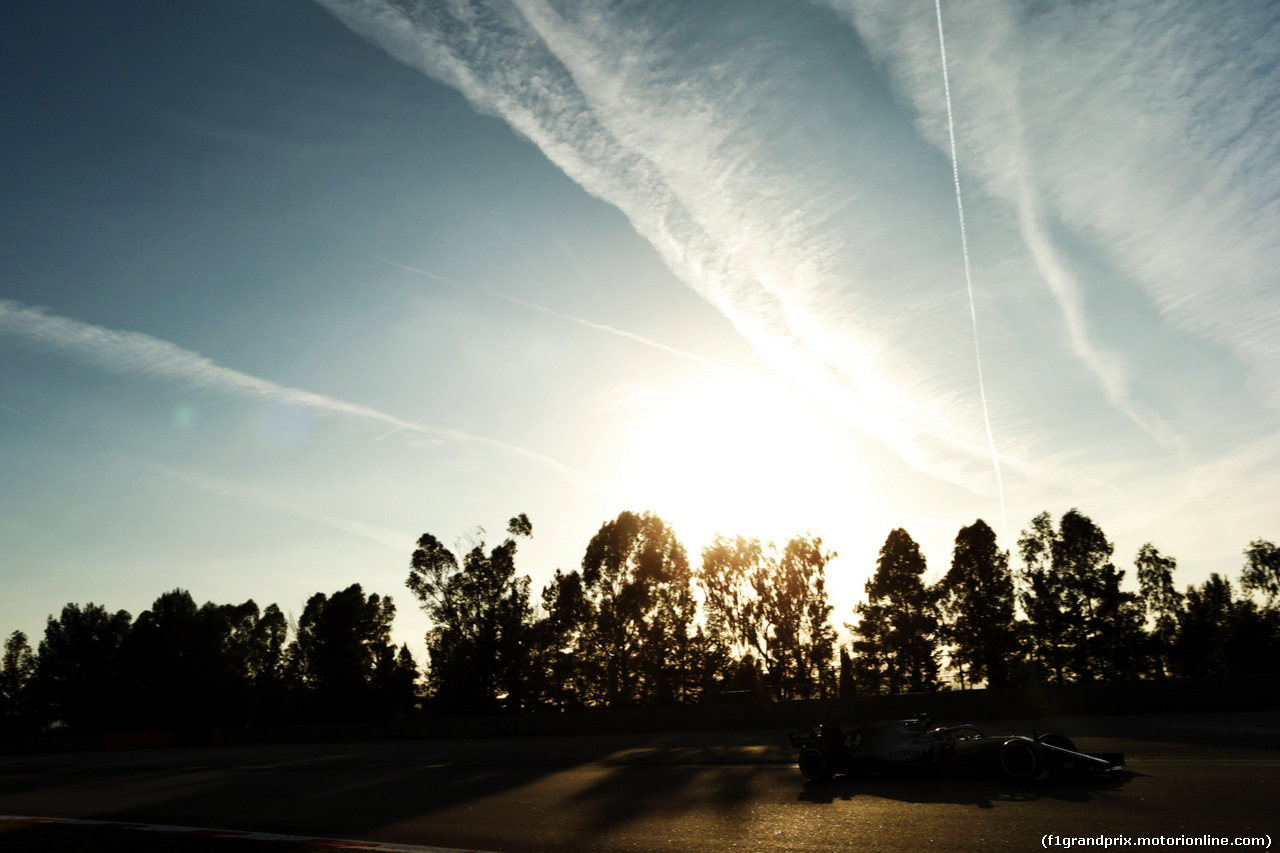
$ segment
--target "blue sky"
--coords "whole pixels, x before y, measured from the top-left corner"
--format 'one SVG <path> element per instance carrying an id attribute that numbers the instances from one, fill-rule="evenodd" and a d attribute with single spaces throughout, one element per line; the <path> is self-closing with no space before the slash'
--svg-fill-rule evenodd
<path id="1" fill-rule="evenodd" d="M 308 596 L 358 583 L 398 601 L 397 638 L 419 647 L 426 624 L 403 585 L 413 541 L 423 532 L 461 542 L 480 524 L 497 540 L 509 516 L 527 511 L 535 530 L 520 559 L 538 589 L 555 568 L 574 569 L 592 532 L 623 509 L 661 513 L 695 552 L 714 531 L 778 537 L 809 529 L 842 555 L 830 568 L 837 621 L 846 620 L 888 531 L 901 525 L 921 543 L 934 573 L 945 571 L 956 530 L 984 517 L 1010 546 L 1033 515 L 1079 507 L 1111 536 L 1124 569 L 1144 541 L 1179 559 L 1179 583 L 1238 572 L 1249 540 L 1280 537 L 1280 293 L 1280 9 L 1274 3 L 943 1 L 949 111 L 934 2 L 589 3 L 536 0 L 485 3 L 281 2 L 28 4 L 4 10 L 0 236 L 0 630 L 40 635 L 45 617 L 70 600 L 141 612 L 161 591 L 184 586 L 199 600 L 275 602 L 297 614 Z"/>

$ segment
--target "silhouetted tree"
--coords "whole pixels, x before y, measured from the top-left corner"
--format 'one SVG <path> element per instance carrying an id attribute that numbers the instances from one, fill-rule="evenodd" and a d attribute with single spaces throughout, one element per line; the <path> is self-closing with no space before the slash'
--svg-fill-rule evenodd
<path id="1" fill-rule="evenodd" d="M 510 537 L 486 555 L 483 541 L 477 541 L 461 562 L 431 534 L 423 534 L 413 555 L 407 584 L 434 625 L 427 634 L 429 695 L 437 706 L 457 712 L 492 713 L 504 710 L 517 714 L 525 705 L 525 675 L 528 661 L 527 634 L 532 620 L 529 577 L 516 575 L 514 559 L 518 544 Z M 509 537 L 533 535 L 530 520 L 522 513 L 507 524 Z"/>
<path id="2" fill-rule="evenodd" d="M 0 665 L 0 738 L 30 733 L 34 720 L 31 704 L 31 683 L 35 670 L 35 657 L 24 632 L 15 630 L 5 641 L 3 659 Z"/>
<path id="3" fill-rule="evenodd" d="M 91 603 L 82 607 L 74 603 L 65 605 L 58 618 L 48 617 L 44 637 L 39 644 L 32 686 L 36 713 L 44 725 L 63 724 L 75 732 L 111 731 L 119 727 L 126 700 L 119 675 L 120 651 L 131 626 L 132 616 L 122 609 L 113 615 L 101 606 Z"/>
<path id="4" fill-rule="evenodd" d="M 762 547 L 759 540 L 738 536 L 733 539 L 718 534 L 711 543 L 704 547 L 696 581 L 703 594 L 703 611 L 706 623 L 708 647 L 727 667 L 731 661 L 742 660 L 754 650 L 760 652 L 769 627 L 763 620 L 763 613 L 754 603 L 755 588 L 764 582 Z"/>
<path id="5" fill-rule="evenodd" d="M 584 591 L 581 572 L 575 571 L 567 574 L 556 568 L 552 581 L 541 591 L 541 607 L 543 615 L 535 621 L 528 634 L 534 682 L 530 687 L 534 706 L 563 711 L 584 707 L 594 692 L 589 677 L 593 667 L 587 630 L 593 619 L 594 610 Z"/>
<path id="6" fill-rule="evenodd" d="M 757 689 L 759 685 L 758 673 L 753 669 L 749 685 L 731 684 L 731 671 L 735 664 L 726 643 L 711 634 L 703 624 L 696 624 L 690 644 L 690 651 L 688 680 L 691 686 L 691 699 L 695 702 L 707 702 L 724 690 Z"/>
<path id="7" fill-rule="evenodd" d="M 419 669 L 408 646 L 403 644 L 398 650 L 391 643 L 378 647 L 372 683 L 373 691 L 372 709 L 374 718 L 385 720 L 402 720 L 411 716 L 417 705 L 417 684 Z"/>
<path id="8" fill-rule="evenodd" d="M 1120 588 L 1126 572 L 1114 568 L 1108 563 L 1096 593 L 1095 602 L 1083 641 L 1085 653 L 1094 677 L 1100 680 L 1129 680 L 1138 677 L 1143 668 L 1141 660 L 1145 642 L 1142 607 L 1137 594 Z"/>
<path id="9" fill-rule="evenodd" d="M 1008 553 L 998 549 L 995 532 L 980 518 L 973 524 L 960 530 L 955 540 L 951 567 L 941 583 L 939 593 L 939 607 L 944 617 L 940 634 L 952 646 L 951 659 L 969 685 L 1008 686 L 1011 664 L 1018 651 L 1013 578 L 1009 568 Z"/>
<path id="10" fill-rule="evenodd" d="M 1247 591 L 1264 593 L 1269 608 L 1280 596 L 1280 548 L 1270 541 L 1259 539 L 1250 543 L 1250 547 L 1244 552 L 1247 559 L 1241 578 L 1242 587 Z"/>
<path id="11" fill-rule="evenodd" d="M 854 607 L 859 623 L 847 626 L 854 632 L 853 648 L 857 653 L 858 681 L 867 693 L 891 693 L 931 691 L 938 689 L 937 635 L 938 625 L 935 595 L 922 582 L 927 563 L 917 544 L 905 530 L 898 528 L 890 532 L 879 554 L 876 571 L 866 585 L 868 600 Z"/>
<path id="12" fill-rule="evenodd" d="M 1277 672 L 1277 662 L 1280 658 L 1280 611 L 1269 607 L 1261 607 L 1251 599 L 1245 598 L 1234 601 L 1227 644 L 1228 669 L 1221 675 L 1227 676 L 1272 673 Z"/>
<path id="13" fill-rule="evenodd" d="M 1259 539 L 1252 542 L 1245 552 L 1246 562 L 1241 578 L 1243 588 L 1250 593 L 1261 592 L 1265 597 L 1265 604 L 1260 608 L 1250 598 L 1238 603 L 1234 648 L 1241 672 L 1253 674 L 1278 672 L 1280 666 L 1280 608 L 1280 548 L 1268 541 Z"/>
<path id="14" fill-rule="evenodd" d="M 1145 654 L 1151 672 L 1158 677 L 1163 677 L 1172 671 L 1170 658 L 1178 627 L 1178 615 L 1183 605 L 1183 596 L 1177 590 L 1173 581 L 1173 573 L 1176 568 L 1176 559 L 1162 555 L 1151 543 L 1145 543 L 1134 558 L 1143 609 L 1149 626 Z"/>
<path id="15" fill-rule="evenodd" d="M 823 550 L 821 538 L 806 536 L 794 536 L 785 544 L 777 562 L 769 594 L 760 598 L 774 627 L 772 646 L 783 665 L 783 681 L 784 695 L 800 698 L 833 696 L 836 690 L 834 663 L 836 633 L 830 622 L 832 608 L 829 604 L 825 584 L 825 567 L 837 554 Z"/>
<path id="16" fill-rule="evenodd" d="M 390 642 L 390 630 L 395 611 L 392 599 L 370 594 L 367 599 L 359 583 L 330 596 L 318 592 L 309 599 L 298 622 L 297 636 L 290 651 L 301 688 L 307 692 L 310 706 L 316 719 L 327 722 L 369 719 L 375 717 L 383 697 L 379 696 L 378 663 L 389 655 L 394 659 L 396 649 Z"/>
<path id="17" fill-rule="evenodd" d="M 1280 656 L 1280 612 L 1271 607 L 1262 607 L 1249 597 L 1237 598 L 1229 581 L 1214 572 L 1202 585 L 1187 587 L 1183 608 L 1178 615 L 1178 628 L 1173 646 L 1172 667 L 1177 674 L 1197 678 L 1216 678 L 1276 672 L 1276 659 Z"/>
<path id="18" fill-rule="evenodd" d="M 254 619 L 248 634 L 237 632 L 237 655 L 241 657 L 243 670 L 247 673 L 251 698 L 248 707 L 249 721 L 255 723 L 278 724 L 287 720 L 295 712 L 290 703 L 291 689 L 287 668 L 287 655 L 289 628 L 286 618 L 277 605 L 272 603 Z"/>
<path id="19" fill-rule="evenodd" d="M 1024 563 L 1024 590 L 1021 596 L 1034 656 L 1052 672 L 1059 683 L 1069 678 L 1082 681 L 1130 677 L 1136 673 L 1134 662 L 1141 645 L 1141 615 L 1136 595 L 1120 588 L 1124 573 L 1109 562 L 1114 547 L 1092 520 L 1073 509 L 1064 514 L 1055 532 L 1046 513 L 1037 516 L 1019 541 Z"/>
<path id="20" fill-rule="evenodd" d="M 127 688 L 128 719 L 123 724 L 130 729 L 174 728 L 183 732 L 210 729 L 236 715 L 236 700 L 244 700 L 244 688 L 236 682 L 228 643 L 230 628 L 225 612 L 211 603 L 198 608 L 188 591 L 177 589 L 161 595 L 134 621 L 121 648 L 120 668 L 122 681 Z"/>
<path id="21" fill-rule="evenodd" d="M 614 521 L 606 522 L 589 542 L 582 560 L 582 585 L 590 610 L 590 621 L 586 627 L 587 652 L 599 682 L 601 700 L 605 705 L 664 704 L 686 700 L 691 685 L 686 682 L 695 605 L 691 587 L 691 575 L 686 553 L 671 527 L 657 515 L 622 512 Z"/>
<path id="22" fill-rule="evenodd" d="M 224 694 L 218 703 L 217 727 L 243 725 L 256 720 L 258 704 L 255 665 L 260 650 L 256 647 L 258 624 L 263 615 L 255 601 L 249 600 L 239 605 L 207 603 L 202 609 L 204 618 L 212 624 L 213 632 L 218 636 L 220 648 L 215 678 L 223 683 Z"/>
<path id="23" fill-rule="evenodd" d="M 1234 606 L 1232 588 L 1229 580 L 1214 572 L 1199 587 L 1189 586 L 1186 591 L 1183 608 L 1178 617 L 1178 631 L 1175 647 L 1174 665 L 1178 674 L 1195 678 L 1220 677 L 1229 673 L 1233 669 L 1229 653 Z"/>
<path id="24" fill-rule="evenodd" d="M 786 698 L 806 698 L 835 692 L 834 674 L 835 634 L 829 620 L 831 611 L 825 587 L 825 566 L 836 554 L 823 550 L 821 539 L 807 535 L 792 537 L 780 551 L 774 543 L 739 536 L 732 539 L 718 535 L 703 551 L 698 581 L 704 595 L 704 605 L 709 631 L 741 662 L 749 655 L 762 666 L 766 680 Z"/>
<path id="25" fill-rule="evenodd" d="M 1073 615 L 1069 608 L 1068 578 L 1053 565 L 1053 547 L 1057 536 L 1050 514 L 1044 511 L 1034 518 L 1018 540 L 1022 560 L 1021 587 L 1018 596 L 1026 620 L 1024 629 L 1028 642 L 1029 661 L 1033 672 L 1051 674 L 1056 683 L 1064 684 L 1068 646 L 1069 625 Z"/>

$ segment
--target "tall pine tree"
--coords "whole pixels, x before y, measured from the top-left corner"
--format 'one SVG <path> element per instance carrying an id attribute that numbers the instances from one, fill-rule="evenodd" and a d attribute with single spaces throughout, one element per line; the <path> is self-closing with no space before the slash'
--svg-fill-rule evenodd
<path id="1" fill-rule="evenodd" d="M 951 662 L 960 671 L 963 683 L 972 686 L 983 683 L 995 687 L 1009 685 L 1011 664 L 1018 652 L 1016 632 L 1014 586 L 1007 553 L 998 549 L 996 533 L 980 518 L 973 524 L 960 530 L 955 540 L 951 567 L 941 584 L 939 592 L 939 607 L 945 618 L 940 634 L 951 647 Z"/>
<path id="2" fill-rule="evenodd" d="M 923 584 L 926 562 L 917 544 L 905 530 L 898 528 L 890 532 L 879 554 L 876 571 L 866 585 L 867 600 L 855 608 L 859 623 L 847 626 L 854 632 L 853 648 L 857 654 L 858 679 L 868 692 L 896 694 L 937 690 L 938 686 L 937 636 L 938 624 L 934 593 Z"/>

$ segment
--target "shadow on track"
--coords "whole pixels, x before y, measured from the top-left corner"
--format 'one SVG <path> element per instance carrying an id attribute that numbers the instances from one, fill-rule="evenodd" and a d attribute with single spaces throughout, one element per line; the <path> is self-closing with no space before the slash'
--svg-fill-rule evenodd
<path id="1" fill-rule="evenodd" d="M 1063 779 L 1043 778 L 1030 783 L 979 777 L 935 774 L 895 774 L 838 776 L 828 782 L 805 782 L 796 800 L 817 805 L 868 798 L 915 803 L 953 804 L 992 810 L 999 805 L 1047 800 L 1086 803 L 1120 791 L 1130 779 L 1142 775 L 1126 770 L 1113 775 L 1081 779 Z"/>
<path id="2" fill-rule="evenodd" d="M 548 738 L 536 742 L 509 740 L 328 744 L 222 749 L 179 749 L 150 752 L 25 757 L 0 763 L 0 813 L 35 814 L 341 837 L 365 837 L 385 827 L 438 814 L 459 818 L 456 837 L 444 832 L 432 843 L 471 847 L 465 816 L 472 804 L 504 797 L 521 788 L 539 785 L 568 770 L 604 760 L 617 746 L 601 740 Z"/>
<path id="3" fill-rule="evenodd" d="M 682 815 L 728 813 L 744 803 L 768 797 L 767 792 L 776 785 L 777 765 L 732 765 L 718 764 L 698 765 L 680 764 L 599 768 L 601 774 L 591 785 L 578 791 L 569 802 L 572 806 L 582 810 L 587 827 L 593 832 L 605 833 L 625 824 L 636 822 L 657 815 L 672 817 Z"/>

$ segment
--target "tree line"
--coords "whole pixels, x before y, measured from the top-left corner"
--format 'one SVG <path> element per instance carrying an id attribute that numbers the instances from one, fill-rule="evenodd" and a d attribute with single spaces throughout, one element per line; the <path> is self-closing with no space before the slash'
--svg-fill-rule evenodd
<path id="1" fill-rule="evenodd" d="M 388 640 L 395 609 L 392 599 L 365 594 L 358 584 L 330 595 L 315 593 L 293 625 L 274 603 L 262 611 L 253 600 L 237 605 L 197 604 L 185 589 L 165 593 L 134 620 L 126 610 L 112 613 L 98 604 L 66 604 L 58 617 L 48 617 L 44 637 L 34 652 L 23 632 L 15 631 L 6 639 L 0 674 L 0 736 L 15 737 L 53 729 L 77 734 L 122 731 L 174 730 L 181 736 L 236 726 L 404 718 L 416 708 L 419 668 L 407 647 L 398 648 Z"/>
<path id="2" fill-rule="evenodd" d="M 1122 588 L 1125 572 L 1113 563 L 1114 547 L 1094 521 L 1073 508 L 1056 523 L 1047 512 L 1036 516 L 1018 538 L 1017 566 L 982 519 L 958 531 L 949 570 L 933 584 L 926 581 L 927 561 L 907 530 L 891 530 L 847 628 L 851 641 L 839 644 L 826 589 L 826 567 L 834 556 L 816 536 L 798 534 L 781 545 L 746 537 L 715 537 L 694 567 L 670 526 L 656 515 L 625 512 L 603 525 L 588 545 L 579 570 L 555 574 L 533 607 L 528 578 L 515 571 L 516 540 L 533 532 L 527 516 L 512 518 L 505 541 L 487 552 L 482 541 L 459 557 L 427 533 L 413 555 L 409 585 L 432 620 L 425 685 L 427 701 L 462 713 L 502 713 L 701 702 L 741 691 L 765 691 L 779 699 L 928 691 L 961 687 L 1243 675 L 1275 671 L 1280 642 L 1280 549 L 1264 539 L 1251 542 L 1237 587 L 1218 573 L 1180 593 L 1173 578 L 1177 562 L 1146 543 L 1134 558 L 1138 592 Z"/>
<path id="3" fill-rule="evenodd" d="M 55 726 L 78 732 L 162 728 L 197 731 L 233 726 L 405 718 L 412 715 L 500 714 L 699 703 L 745 694 L 783 699 L 927 691 L 961 687 L 1243 675 L 1275 671 L 1280 637 L 1280 548 L 1265 539 L 1250 543 L 1237 584 L 1217 574 L 1180 592 L 1173 580 L 1177 562 L 1146 543 L 1134 558 L 1137 592 L 1122 587 L 1125 572 L 1113 563 L 1114 547 L 1094 522 L 1073 508 L 1056 521 L 1042 512 L 1018 536 L 1016 565 L 983 520 L 959 530 L 946 574 L 929 584 L 925 556 L 905 529 L 890 531 L 847 627 L 851 640 L 839 643 L 826 588 L 826 568 L 835 555 L 810 533 L 780 543 L 742 536 L 716 536 L 693 564 L 670 525 L 655 514 L 623 512 L 593 535 L 577 570 L 557 571 L 534 599 L 530 578 L 517 571 L 518 541 L 533 536 L 527 515 L 511 518 L 503 541 L 490 548 L 480 531 L 455 553 L 428 532 L 417 541 L 406 585 L 431 621 L 422 670 L 407 649 L 389 642 L 395 604 L 358 586 L 312 597 L 295 623 L 276 606 L 196 604 L 184 589 L 165 593 L 137 618 L 96 605 L 69 605 L 49 621 L 36 650 L 20 631 L 8 637 L 0 670 L 0 730 L 9 737 Z"/>

